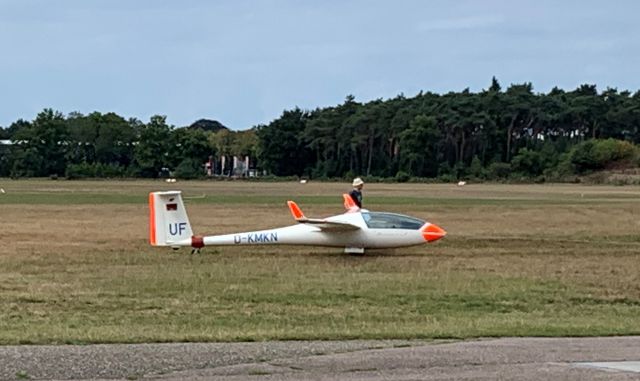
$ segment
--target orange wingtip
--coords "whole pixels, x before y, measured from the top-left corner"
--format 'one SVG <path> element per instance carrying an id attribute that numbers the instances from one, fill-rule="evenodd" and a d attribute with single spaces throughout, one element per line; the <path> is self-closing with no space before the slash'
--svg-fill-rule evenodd
<path id="1" fill-rule="evenodd" d="M 343 194 L 344 205 L 345 209 L 351 212 L 352 211 L 356 211 L 359 209 L 357 205 L 356 205 L 354 201 L 349 194 Z"/>
<path id="2" fill-rule="evenodd" d="M 303 213 L 297 204 L 293 201 L 287 201 L 287 204 L 294 219 L 299 220 L 303 219 L 305 218 Z"/>
<path id="3" fill-rule="evenodd" d="M 437 225 L 428 223 L 426 226 L 421 229 L 423 237 L 427 242 L 432 242 L 442 238 L 447 234 L 445 230 L 438 226 Z"/>

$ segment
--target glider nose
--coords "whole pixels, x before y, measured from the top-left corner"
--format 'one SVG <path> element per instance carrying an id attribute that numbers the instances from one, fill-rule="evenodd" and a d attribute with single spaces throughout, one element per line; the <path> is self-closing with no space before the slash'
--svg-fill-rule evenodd
<path id="1" fill-rule="evenodd" d="M 428 242 L 432 242 L 437 240 L 443 237 L 447 234 L 445 230 L 435 224 L 427 223 L 421 229 L 422 234 L 424 239 Z"/>

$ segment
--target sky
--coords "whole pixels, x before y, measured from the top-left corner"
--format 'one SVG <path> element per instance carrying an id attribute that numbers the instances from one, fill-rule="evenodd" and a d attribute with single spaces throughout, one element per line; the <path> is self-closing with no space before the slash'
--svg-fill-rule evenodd
<path id="1" fill-rule="evenodd" d="M 497 0 L 399 0 L 395 1 L 335 0 L 312 1 L 296 0 L 174 0 L 0 0 L 0 126 L 6 127 L 18 119 L 32 120 L 45 107 L 66 113 L 112 112 L 146 121 L 153 115 L 166 115 L 168 123 L 182 127 L 202 118 L 217 120 L 237 131 L 275 120 L 285 110 L 297 107 L 308 110 L 341 104 L 349 93 L 361 102 L 403 94 L 409 98 L 421 91 L 438 92 L 487 89 L 494 75 L 505 89 L 511 83 L 532 82 L 536 92 L 548 92 L 554 85 L 569 91 L 584 83 L 597 84 L 599 91 L 609 87 L 634 91 L 640 90 L 640 2 L 632 0 L 605 1 Z"/>

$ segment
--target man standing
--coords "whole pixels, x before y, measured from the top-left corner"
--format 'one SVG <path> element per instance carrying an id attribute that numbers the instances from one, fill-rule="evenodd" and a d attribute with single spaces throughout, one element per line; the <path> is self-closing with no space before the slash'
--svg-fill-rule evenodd
<path id="1" fill-rule="evenodd" d="M 364 184 L 363 180 L 359 177 L 354 179 L 352 184 L 353 188 L 353 189 L 349 194 L 355 203 L 359 208 L 362 208 L 362 191 Z"/>

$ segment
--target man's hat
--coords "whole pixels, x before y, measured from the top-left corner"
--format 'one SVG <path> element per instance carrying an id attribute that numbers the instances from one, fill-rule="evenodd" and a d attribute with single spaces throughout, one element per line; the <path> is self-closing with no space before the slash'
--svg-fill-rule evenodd
<path id="1" fill-rule="evenodd" d="M 365 184 L 364 183 L 362 179 L 358 177 L 353 180 L 352 186 L 355 187 Z"/>

